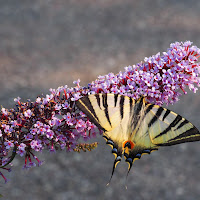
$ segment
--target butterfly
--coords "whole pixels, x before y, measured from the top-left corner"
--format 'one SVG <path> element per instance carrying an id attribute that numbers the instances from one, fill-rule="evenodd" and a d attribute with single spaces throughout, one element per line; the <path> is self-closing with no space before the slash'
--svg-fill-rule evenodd
<path id="1" fill-rule="evenodd" d="M 117 165 L 122 160 L 122 154 L 125 158 L 125 161 L 129 164 L 127 176 L 134 161 L 139 158 L 144 154 L 149 154 L 153 151 L 158 150 L 158 147 L 175 145 L 180 143 L 197 141 L 200 140 L 200 133 L 197 128 L 186 119 L 172 111 L 157 105 L 146 103 L 144 96 L 136 100 L 130 97 L 116 94 L 103 94 L 102 93 L 85 96 L 76 101 L 76 105 L 88 118 L 92 122 L 100 129 L 103 130 L 103 136 L 106 140 L 106 143 L 112 147 L 112 152 L 115 156 L 111 178 Z"/>

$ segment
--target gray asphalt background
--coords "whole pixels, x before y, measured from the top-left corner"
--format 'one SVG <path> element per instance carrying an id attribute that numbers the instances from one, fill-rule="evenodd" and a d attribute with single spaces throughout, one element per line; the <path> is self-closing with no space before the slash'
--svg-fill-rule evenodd
<path id="1" fill-rule="evenodd" d="M 171 42 L 190 40 L 200 48 L 200 1 L 196 0 L 156 0 L 152 1 L 148 0 L 63 0 L 0 0 L 0 104 L 7 108 L 14 107 L 13 99 L 18 96 L 22 97 L 23 102 L 27 99 L 35 100 L 37 95 L 49 93 L 49 88 L 56 88 L 62 85 L 73 86 L 72 81 L 80 78 L 82 86 L 96 79 L 98 75 L 103 75 L 110 72 L 117 73 L 126 66 L 138 63 L 146 57 L 167 50 Z M 150 156 L 144 155 L 141 160 L 135 162 L 126 182 L 127 163 L 121 162 L 118 166 L 110 186 L 106 186 L 111 174 L 114 157 L 110 152 L 110 147 L 106 145 L 104 139 L 100 136 L 93 140 L 99 142 L 98 148 L 92 152 L 84 153 L 73 153 L 59 152 L 52 154 L 45 152 L 37 156 L 46 161 L 43 166 L 34 168 L 29 171 L 21 170 L 24 162 L 22 158 L 15 159 L 12 173 L 6 174 L 10 180 L 6 185 L 0 179 L 0 191 L 6 200 L 100 200 L 107 199 L 124 200 L 128 199 L 132 200 L 200 200 L 200 142 L 183 144 L 161 149 Z M 182 96 L 179 102 L 170 108 L 188 119 L 200 129 L 200 101 L 199 92 L 195 94 L 189 92 L 187 96 Z M 127 183 L 128 189 L 124 189 Z"/>

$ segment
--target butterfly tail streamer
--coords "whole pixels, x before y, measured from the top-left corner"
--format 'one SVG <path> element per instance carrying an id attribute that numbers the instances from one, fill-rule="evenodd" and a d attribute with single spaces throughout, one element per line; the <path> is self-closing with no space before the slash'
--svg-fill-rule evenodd
<path id="1" fill-rule="evenodd" d="M 109 185 L 112 179 L 115 169 L 117 165 L 121 160 L 122 159 L 121 155 L 117 155 L 116 159 L 114 161 L 111 175 L 110 179 L 107 185 Z"/>

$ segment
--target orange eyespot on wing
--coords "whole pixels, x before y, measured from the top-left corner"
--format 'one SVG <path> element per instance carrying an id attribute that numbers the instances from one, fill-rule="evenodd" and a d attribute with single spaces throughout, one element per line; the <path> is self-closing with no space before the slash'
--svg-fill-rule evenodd
<path id="1" fill-rule="evenodd" d="M 128 140 L 128 141 L 123 142 L 123 148 L 129 147 L 127 148 L 132 149 L 133 149 L 135 145 L 132 141 Z"/>

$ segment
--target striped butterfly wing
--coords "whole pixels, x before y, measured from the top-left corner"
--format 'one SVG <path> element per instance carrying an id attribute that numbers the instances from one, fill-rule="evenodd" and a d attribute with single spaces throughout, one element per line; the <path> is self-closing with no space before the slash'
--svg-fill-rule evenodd
<path id="1" fill-rule="evenodd" d="M 161 146 L 168 146 L 182 143 L 187 142 L 191 142 L 200 140 L 200 133 L 196 127 L 187 120 L 179 115 L 168 109 L 161 107 L 157 105 L 149 104 L 145 105 L 144 101 L 142 107 L 141 105 L 140 118 L 136 126 L 132 129 L 131 140 L 135 143 L 135 147 L 131 150 L 129 152 L 126 156 L 126 160 L 129 164 L 129 171 L 135 159 L 140 158 L 142 154 L 146 153 L 150 154 L 151 151 L 156 150 Z"/>
<path id="2" fill-rule="evenodd" d="M 154 105 L 150 111 L 146 116 L 146 119 L 148 122 L 149 133 L 152 143 L 157 145 L 160 146 L 168 146 L 186 142 L 191 142 L 200 140 L 200 133 L 197 128 L 186 119 L 175 113 L 165 108 Z"/>
<path id="3" fill-rule="evenodd" d="M 130 120 L 131 112 L 135 102 L 132 98 L 125 96 L 115 94 L 94 94 L 96 95 L 91 95 L 83 97 L 76 102 L 76 106 L 82 111 L 86 114 L 90 121 L 94 123 L 97 127 L 104 131 L 103 135 L 107 142 L 112 148 L 112 152 L 116 157 L 114 165 L 121 161 L 121 157 L 123 152 L 123 148 L 122 146 L 124 141 L 128 140 L 128 125 Z"/>

